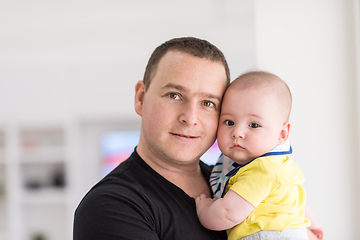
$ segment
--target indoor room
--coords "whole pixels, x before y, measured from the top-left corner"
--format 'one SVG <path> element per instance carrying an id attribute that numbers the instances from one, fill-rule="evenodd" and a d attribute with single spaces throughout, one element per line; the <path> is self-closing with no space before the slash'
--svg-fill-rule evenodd
<path id="1" fill-rule="evenodd" d="M 76 208 L 84 196 L 93 186 L 130 155 L 139 141 L 141 118 L 134 110 L 135 84 L 142 79 L 148 59 L 155 48 L 171 38 L 191 36 L 208 40 L 222 50 L 229 65 L 231 80 L 250 70 L 262 70 L 274 73 L 283 79 L 291 90 L 293 100 L 290 118 L 291 125 L 290 142 L 294 151 L 292 156 L 304 173 L 307 202 L 323 226 L 326 240 L 357 239 L 359 235 L 360 193 L 360 0 L 272 0 L 199 0 L 167 1 L 163 0 L 105 1 L 94 0 L 34 1 L 0 1 L 0 240 L 57 240 L 72 239 L 74 214 Z M 216 143 L 200 158 L 209 165 L 215 164 L 220 154 Z"/>

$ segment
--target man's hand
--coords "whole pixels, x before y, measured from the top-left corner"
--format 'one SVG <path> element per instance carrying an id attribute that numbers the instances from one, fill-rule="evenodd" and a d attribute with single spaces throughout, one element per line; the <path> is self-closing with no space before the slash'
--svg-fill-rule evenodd
<path id="1" fill-rule="evenodd" d="M 307 203 L 305 206 L 305 217 L 309 219 L 311 223 L 311 225 L 312 226 L 308 227 L 308 236 L 310 240 L 316 239 L 323 240 L 324 234 L 324 230 L 321 224 L 320 223 L 315 217 L 311 209 Z"/>
<path id="2" fill-rule="evenodd" d="M 310 238 L 310 235 L 308 231 L 309 238 L 310 240 L 312 239 L 316 239 L 323 240 L 323 238 L 324 232 L 322 227 L 319 223 L 315 222 L 314 223 L 312 222 L 310 227 L 308 228 L 310 232 L 311 230 L 312 235 L 316 236 L 316 238 Z"/>

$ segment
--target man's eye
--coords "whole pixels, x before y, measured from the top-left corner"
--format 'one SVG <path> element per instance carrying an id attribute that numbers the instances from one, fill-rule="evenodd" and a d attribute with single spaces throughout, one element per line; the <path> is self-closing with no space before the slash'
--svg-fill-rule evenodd
<path id="1" fill-rule="evenodd" d="M 229 126 L 233 126 L 234 124 L 234 122 L 230 120 L 226 120 L 225 123 L 225 124 Z"/>
<path id="2" fill-rule="evenodd" d="M 207 101 L 202 104 L 206 107 L 213 107 L 216 105 L 214 103 L 210 101 Z"/>
<path id="3" fill-rule="evenodd" d="M 179 95 L 175 93 L 169 93 L 168 96 L 173 99 L 180 99 Z"/>
<path id="4" fill-rule="evenodd" d="M 252 123 L 248 126 L 251 128 L 259 128 L 260 126 L 260 124 L 256 123 Z"/>

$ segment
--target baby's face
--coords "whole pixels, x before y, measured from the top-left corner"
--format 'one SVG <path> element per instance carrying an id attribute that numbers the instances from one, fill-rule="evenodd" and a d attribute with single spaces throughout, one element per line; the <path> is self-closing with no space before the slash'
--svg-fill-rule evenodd
<path id="1" fill-rule="evenodd" d="M 282 110 L 277 98 L 270 93 L 264 90 L 249 89 L 245 90 L 237 90 L 230 87 L 226 92 L 223 100 L 217 136 L 219 147 L 223 154 L 229 157 L 239 164 L 244 164 L 270 151 L 281 142 L 282 131 L 284 123 L 281 112 Z"/>

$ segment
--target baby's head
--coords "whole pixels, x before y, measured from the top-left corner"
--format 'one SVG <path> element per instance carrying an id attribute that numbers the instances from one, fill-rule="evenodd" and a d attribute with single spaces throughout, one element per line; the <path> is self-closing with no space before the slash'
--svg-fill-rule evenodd
<path id="1" fill-rule="evenodd" d="M 292 99 L 290 91 L 285 82 L 275 75 L 267 72 L 256 71 L 246 73 L 240 76 L 233 81 L 225 93 L 223 101 L 219 124 L 218 135 L 218 142 L 220 149 L 224 154 L 240 164 L 246 163 L 257 157 L 262 155 L 270 151 L 275 147 L 285 142 L 289 136 L 290 123 L 288 122 L 291 109 Z"/>

